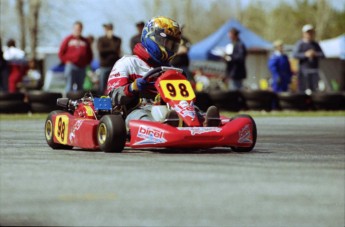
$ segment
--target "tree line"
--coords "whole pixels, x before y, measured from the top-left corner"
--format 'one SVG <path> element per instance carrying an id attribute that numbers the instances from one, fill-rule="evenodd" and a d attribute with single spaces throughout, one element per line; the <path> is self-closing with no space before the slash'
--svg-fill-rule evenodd
<path id="1" fill-rule="evenodd" d="M 281 1 L 271 6 L 268 1 L 258 0 L 251 0 L 248 6 L 243 7 L 240 0 L 214 0 L 210 1 L 200 0 L 180 0 L 176 1 L 150 0 L 131 0 L 132 6 L 140 7 L 148 19 L 155 15 L 165 15 L 175 19 L 184 25 L 183 33 L 194 43 L 198 42 L 214 32 L 227 21 L 231 18 L 235 18 L 245 26 L 264 38 L 269 41 L 273 41 L 277 39 L 281 39 L 288 44 L 294 44 L 301 36 L 301 29 L 303 25 L 308 23 L 313 24 L 316 28 L 318 40 L 326 39 L 341 35 L 345 30 L 345 4 L 342 10 L 334 9 L 330 4 L 328 0 L 307 0 Z M 77 11 L 93 11 L 85 4 L 72 5 L 77 1 L 71 0 L 58 0 L 63 1 L 65 8 L 58 8 L 54 1 L 46 0 L 15 0 L 15 5 L 16 13 L 11 10 L 11 4 L 14 0 L 1 0 L 1 34 L 8 32 L 13 32 L 16 28 L 20 38 L 20 48 L 25 49 L 26 44 L 29 44 L 31 50 L 35 50 L 38 45 L 43 45 L 54 34 L 59 34 L 61 27 L 66 25 L 60 18 L 74 18 Z M 101 10 L 109 21 L 110 21 L 118 4 L 123 4 L 122 0 L 118 1 L 100 0 L 99 8 L 96 10 Z M 135 15 L 131 14 L 130 6 L 128 12 L 122 12 L 127 19 L 135 21 Z M 34 51 L 30 53 L 33 58 L 37 57 Z M 68 13 L 65 9 L 69 8 Z M 50 18 L 48 20 L 41 18 Z M 101 4 L 103 2 L 107 4 Z"/>

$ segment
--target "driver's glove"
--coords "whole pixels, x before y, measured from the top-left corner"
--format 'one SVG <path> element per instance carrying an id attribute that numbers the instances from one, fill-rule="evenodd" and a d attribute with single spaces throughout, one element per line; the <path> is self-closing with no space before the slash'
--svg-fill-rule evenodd
<path id="1" fill-rule="evenodd" d="M 136 78 L 134 82 L 133 81 L 129 87 L 129 90 L 132 92 L 136 92 L 145 90 L 150 83 L 145 80 L 146 79 L 140 78 Z"/>

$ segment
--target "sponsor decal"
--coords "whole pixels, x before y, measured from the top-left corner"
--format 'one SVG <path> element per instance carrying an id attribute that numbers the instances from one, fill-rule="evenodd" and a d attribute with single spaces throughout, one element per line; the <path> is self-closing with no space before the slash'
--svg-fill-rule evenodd
<path id="1" fill-rule="evenodd" d="M 190 131 L 191 135 L 204 134 L 204 133 L 215 132 L 219 133 L 222 129 L 218 127 L 181 127 L 177 129 L 180 130 L 186 130 Z"/>
<path id="2" fill-rule="evenodd" d="M 115 84 L 112 80 L 109 86 L 108 84 L 108 90 L 110 91 L 118 87 L 120 83 L 118 82 L 120 81 L 115 82 Z"/>
<path id="3" fill-rule="evenodd" d="M 238 143 L 250 143 L 254 142 L 252 140 L 251 134 L 250 125 L 246 124 L 248 125 L 246 125 L 240 130 L 239 131 L 239 136 Z"/>
<path id="4" fill-rule="evenodd" d="M 196 115 L 195 112 L 195 110 L 193 102 L 189 103 L 187 101 L 183 100 L 184 101 L 180 101 L 178 105 L 176 105 L 173 107 L 172 108 L 182 116 L 185 117 L 190 117 L 194 119 Z"/>
<path id="5" fill-rule="evenodd" d="M 118 72 L 114 73 L 112 73 L 116 71 L 116 69 L 113 69 L 110 74 L 111 79 L 113 77 L 119 77 L 122 75 Z"/>
<path id="6" fill-rule="evenodd" d="M 167 141 L 164 137 L 164 132 L 161 131 L 153 128 L 148 127 L 144 127 L 140 126 L 137 136 L 138 138 L 142 138 L 143 140 L 136 143 L 134 145 L 154 144 L 157 144 L 164 143 Z"/>
<path id="7" fill-rule="evenodd" d="M 77 130 L 79 130 L 82 124 L 83 124 L 83 120 L 77 120 L 75 124 L 73 126 L 71 133 L 69 135 L 69 139 L 71 143 L 73 143 L 75 138 L 75 134 Z"/>

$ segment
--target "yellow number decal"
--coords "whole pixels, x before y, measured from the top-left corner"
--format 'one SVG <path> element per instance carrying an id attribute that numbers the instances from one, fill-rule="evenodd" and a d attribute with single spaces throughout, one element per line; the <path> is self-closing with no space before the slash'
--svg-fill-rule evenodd
<path id="1" fill-rule="evenodd" d="M 160 80 L 160 85 L 165 96 L 165 97 L 170 99 L 171 100 L 177 100 L 177 101 L 181 100 L 185 100 L 189 101 L 195 98 L 195 94 L 191 85 L 189 81 L 185 80 L 162 80 L 161 82 Z"/>
<path id="2" fill-rule="evenodd" d="M 54 134 L 59 142 L 62 144 L 67 144 L 68 134 L 68 126 L 69 120 L 67 116 L 65 115 L 60 115 L 62 116 L 57 116 L 55 120 L 55 125 Z"/>

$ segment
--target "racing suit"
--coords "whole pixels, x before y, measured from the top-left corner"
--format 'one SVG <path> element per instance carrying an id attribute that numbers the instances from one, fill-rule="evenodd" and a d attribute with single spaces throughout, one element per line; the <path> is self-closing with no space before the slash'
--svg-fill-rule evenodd
<path id="1" fill-rule="evenodd" d="M 128 126 L 129 120 L 146 120 L 153 121 L 153 118 L 151 114 L 151 110 L 152 104 L 157 92 L 153 85 L 154 80 L 150 80 L 150 84 L 145 92 L 132 92 L 130 89 L 131 84 L 136 79 L 144 76 L 147 72 L 156 67 L 164 66 L 156 63 L 150 56 L 141 43 L 135 45 L 133 52 L 135 55 L 126 55 L 117 61 L 113 67 L 109 76 L 106 93 L 111 97 L 114 106 L 125 106 L 127 110 L 126 125 Z M 143 98 L 141 102 L 139 102 L 139 98 Z"/>

